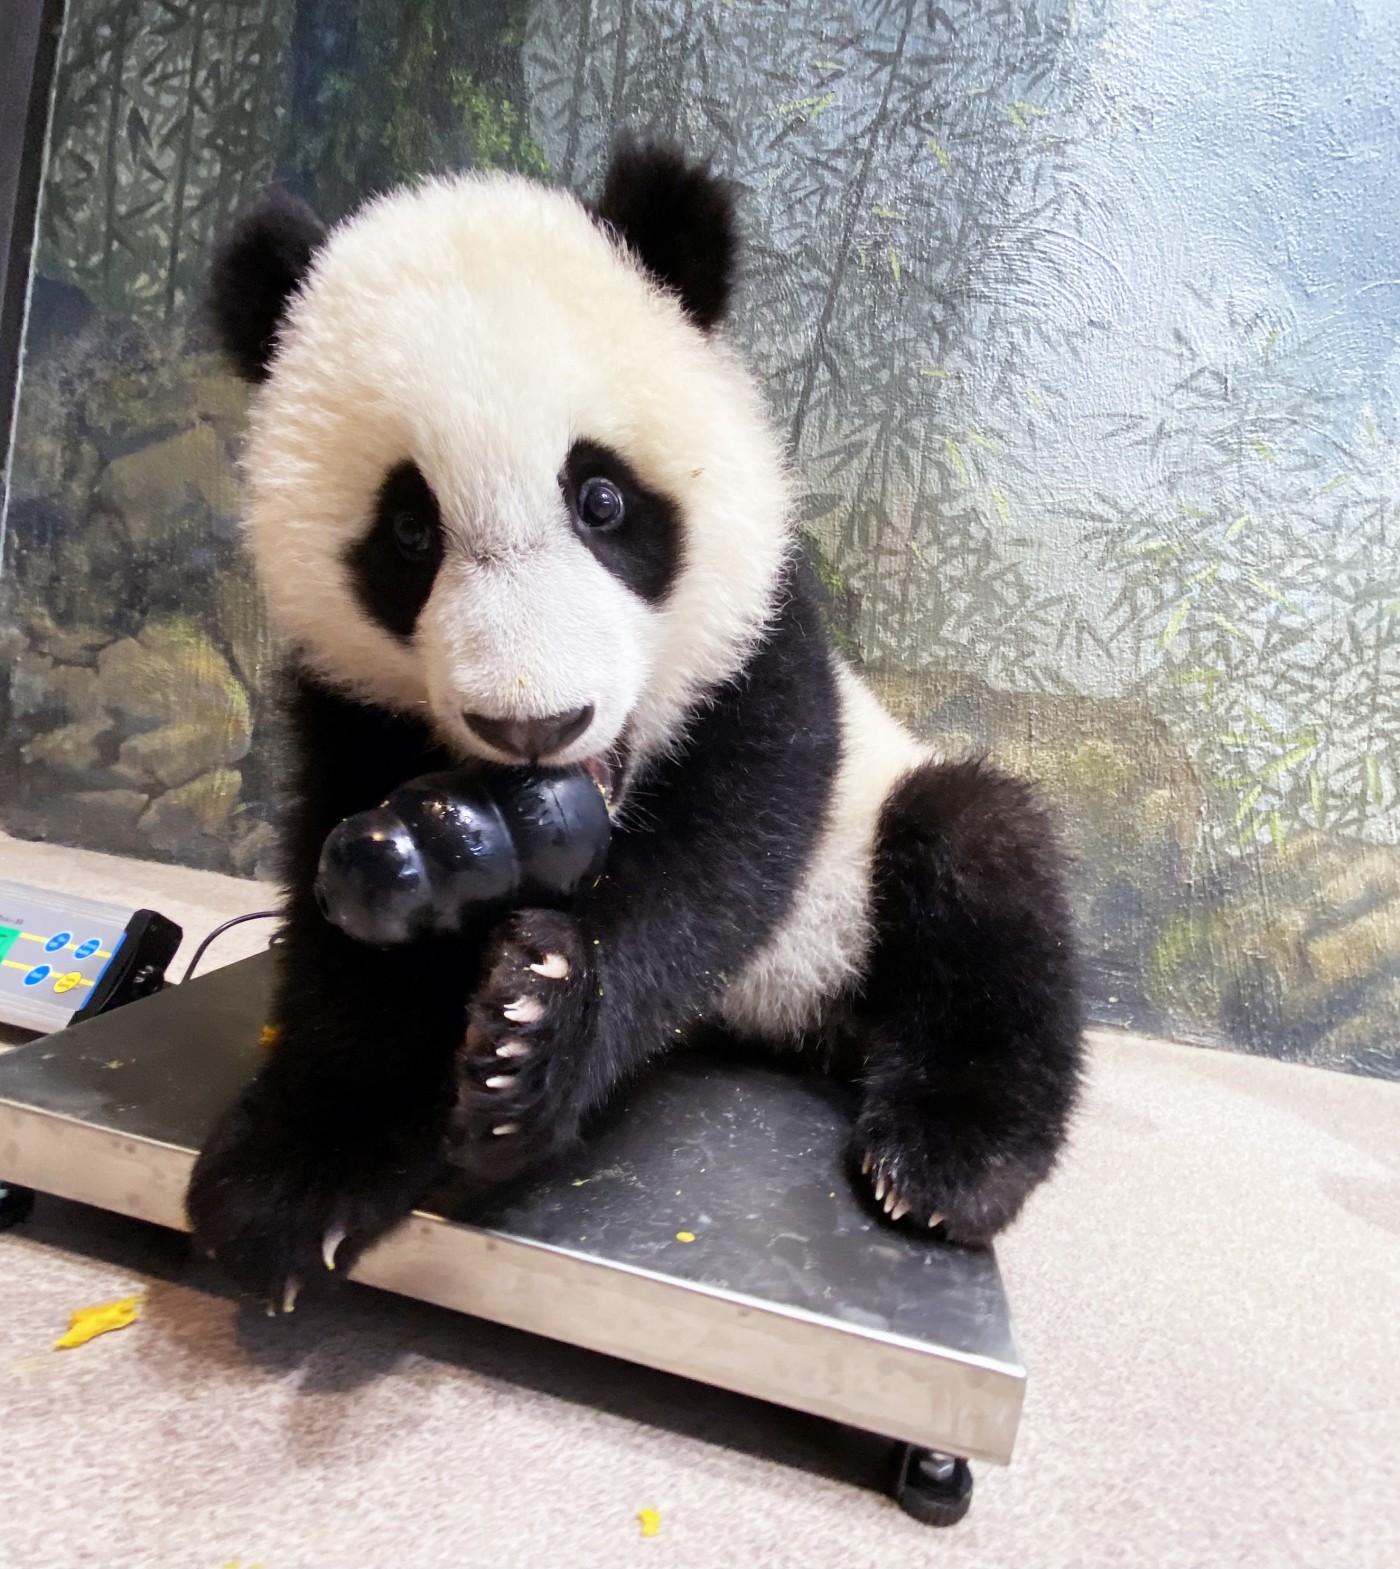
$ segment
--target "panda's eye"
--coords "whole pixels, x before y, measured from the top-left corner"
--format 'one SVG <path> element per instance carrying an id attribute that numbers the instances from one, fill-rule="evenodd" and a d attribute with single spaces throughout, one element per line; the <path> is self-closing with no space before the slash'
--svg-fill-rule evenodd
<path id="1" fill-rule="evenodd" d="M 430 520 L 415 512 L 407 510 L 401 510 L 394 513 L 391 519 L 391 528 L 396 545 L 403 556 L 410 561 L 423 561 L 434 554 L 436 545 L 436 532 Z"/>
<path id="2" fill-rule="evenodd" d="M 584 481 L 578 490 L 577 509 L 580 520 L 591 529 L 604 530 L 614 528 L 622 521 L 625 509 L 622 495 L 616 486 L 606 478 L 595 476 Z"/>

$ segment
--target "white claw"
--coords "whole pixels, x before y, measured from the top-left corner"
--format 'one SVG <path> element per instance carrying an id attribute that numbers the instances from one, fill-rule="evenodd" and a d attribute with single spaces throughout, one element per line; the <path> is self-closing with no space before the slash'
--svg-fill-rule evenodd
<path id="1" fill-rule="evenodd" d="M 863 1174 L 868 1175 L 872 1169 L 873 1163 L 873 1154 L 868 1150 L 864 1156 L 861 1169 Z"/>
<path id="2" fill-rule="evenodd" d="M 524 1042 L 514 1039 L 507 1039 L 496 1050 L 495 1055 L 502 1058 L 511 1059 L 523 1058 L 530 1055 L 532 1048 Z"/>
<path id="3" fill-rule="evenodd" d="M 301 1282 L 294 1277 L 287 1281 L 282 1301 L 282 1312 L 287 1315 L 294 1311 L 296 1303 L 301 1287 Z"/>
<path id="4" fill-rule="evenodd" d="M 884 1200 L 883 1207 L 884 1212 L 888 1217 L 898 1201 L 898 1192 L 892 1186 L 887 1193 Z"/>
<path id="5" fill-rule="evenodd" d="M 493 1136 L 506 1136 L 514 1134 L 519 1131 L 519 1123 L 507 1122 L 495 1126 L 492 1130 Z"/>
<path id="6" fill-rule="evenodd" d="M 928 1226 L 931 1229 L 940 1224 L 945 1218 L 942 1213 L 936 1212 L 929 1217 Z"/>
<path id="7" fill-rule="evenodd" d="M 548 952 L 540 963 L 532 963 L 529 967 L 532 972 L 547 978 L 559 980 L 569 977 L 570 966 L 565 956 Z"/>
<path id="8" fill-rule="evenodd" d="M 877 1203 L 882 1202 L 886 1193 L 887 1183 L 885 1178 L 882 1174 L 877 1181 L 875 1189 L 875 1199 Z"/>
<path id="9" fill-rule="evenodd" d="M 516 1082 L 516 1074 L 499 1074 L 485 1079 L 486 1088 L 495 1089 L 500 1089 L 508 1087 Z"/>
<path id="10" fill-rule="evenodd" d="M 535 998 L 524 995 L 503 1007 L 503 1015 L 513 1022 L 527 1024 L 538 1021 L 544 1013 L 544 1004 Z"/>
<path id="11" fill-rule="evenodd" d="M 327 1231 L 324 1237 L 322 1250 L 323 1260 L 328 1271 L 336 1271 L 336 1253 L 346 1237 L 346 1231 L 344 1227 L 336 1226 Z"/>
<path id="12" fill-rule="evenodd" d="M 906 1199 L 900 1199 L 898 1203 L 889 1211 L 889 1216 L 892 1221 L 898 1221 L 911 1210 L 911 1205 Z"/>

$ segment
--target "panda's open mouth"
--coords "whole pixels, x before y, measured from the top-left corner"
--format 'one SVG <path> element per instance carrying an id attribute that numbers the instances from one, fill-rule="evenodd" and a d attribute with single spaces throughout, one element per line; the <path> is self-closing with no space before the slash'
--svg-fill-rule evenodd
<path id="1" fill-rule="evenodd" d="M 603 795 L 611 814 L 620 805 L 627 781 L 627 767 L 630 757 L 630 748 L 625 733 L 609 751 L 583 760 L 579 766 L 591 777 Z"/>

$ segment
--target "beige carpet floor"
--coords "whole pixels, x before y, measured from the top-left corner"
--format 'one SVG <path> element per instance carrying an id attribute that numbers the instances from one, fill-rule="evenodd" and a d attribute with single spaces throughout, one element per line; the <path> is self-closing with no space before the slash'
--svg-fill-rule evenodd
<path id="1" fill-rule="evenodd" d="M 1094 1037 L 1090 1089 L 1069 1157 L 1000 1248 L 1030 1379 L 1018 1450 L 1009 1470 L 979 1465 L 972 1514 L 950 1533 L 917 1526 L 874 1489 L 887 1449 L 860 1434 L 362 1288 L 278 1323 L 238 1309 L 176 1236 L 47 1199 L 26 1228 L 0 1237 L 0 1566 L 640 1565 L 685 1566 L 1395 1565 L 1400 1562 L 1400 1086 L 1106 1033 Z M 226 879 L 0 839 L 2 875 L 158 905 L 196 937 L 226 915 L 263 905 L 266 889 Z M 74 1308 L 141 1290 L 148 1304 L 137 1325 L 62 1354 L 50 1349 Z M 226 963 L 264 940 L 246 928 L 222 941 L 209 960 Z M 640 1537 L 639 1509 L 660 1510 L 659 1535 Z"/>

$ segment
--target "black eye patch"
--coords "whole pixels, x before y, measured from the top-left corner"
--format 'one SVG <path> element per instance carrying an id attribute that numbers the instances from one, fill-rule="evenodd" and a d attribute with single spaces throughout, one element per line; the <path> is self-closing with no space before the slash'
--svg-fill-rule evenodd
<path id="1" fill-rule="evenodd" d="M 368 613 L 391 633 L 404 640 L 409 639 L 433 585 L 442 557 L 442 533 L 439 507 L 431 487 L 415 463 L 406 460 L 391 469 L 379 489 L 372 528 L 347 554 L 347 562 L 358 598 Z"/>
<path id="2" fill-rule="evenodd" d="M 652 603 L 665 599 L 681 566 L 682 538 L 679 508 L 669 497 L 645 485 L 622 456 L 603 444 L 585 439 L 573 443 L 558 480 L 578 535 L 602 565 L 636 595 Z"/>

